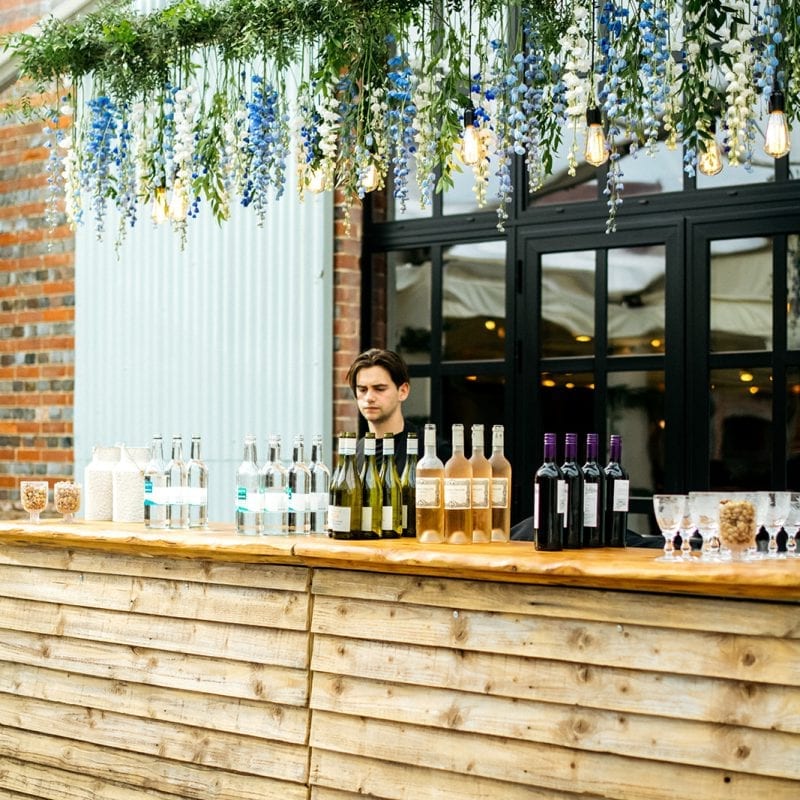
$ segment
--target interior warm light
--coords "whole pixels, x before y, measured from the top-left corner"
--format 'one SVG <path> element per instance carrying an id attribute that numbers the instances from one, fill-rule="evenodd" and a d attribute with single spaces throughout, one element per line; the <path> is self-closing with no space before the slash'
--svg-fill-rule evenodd
<path id="1" fill-rule="evenodd" d="M 465 109 L 463 118 L 464 124 L 464 131 L 462 141 L 462 161 L 467 165 L 474 165 L 479 163 L 481 147 L 477 129 L 475 126 L 475 112 L 474 108 L 470 107 Z"/>
<path id="2" fill-rule="evenodd" d="M 377 189 L 379 184 L 379 175 L 378 170 L 374 163 L 370 163 L 364 171 L 361 180 L 361 185 L 365 192 L 371 192 Z"/>
<path id="3" fill-rule="evenodd" d="M 588 383 L 588 388 L 593 390 L 595 389 L 595 385 L 594 383 L 590 383 L 589 385 Z"/>
<path id="4" fill-rule="evenodd" d="M 666 427 L 666 422 L 663 418 L 658 421 L 658 425 L 659 429 L 664 430 Z"/>
<path id="5" fill-rule="evenodd" d="M 792 394 L 799 395 L 800 395 L 800 384 L 796 384 L 792 385 L 791 390 Z"/>
<path id="6" fill-rule="evenodd" d="M 152 221 L 156 224 L 162 224 L 168 221 L 169 217 L 169 205 L 167 195 L 167 191 L 165 187 L 158 187 L 155 190 L 151 215 Z"/>
<path id="7" fill-rule="evenodd" d="M 765 136 L 764 151 L 769 155 L 775 158 L 784 157 L 790 150 L 790 135 L 785 113 L 785 101 L 783 93 L 776 88 L 771 94 L 769 100 L 769 114 Z"/>
<path id="8" fill-rule="evenodd" d="M 588 335 L 582 334 L 575 336 L 575 341 L 582 343 L 586 343 L 591 342 L 592 338 Z"/>
<path id="9" fill-rule="evenodd" d="M 587 109 L 586 116 L 587 127 L 586 136 L 586 142 L 584 154 L 586 161 L 595 166 L 599 166 L 605 163 L 608 159 L 609 155 L 602 123 L 602 117 L 600 109 L 594 106 Z"/>
<path id="10" fill-rule="evenodd" d="M 661 339 L 655 338 L 650 341 L 651 348 L 657 349 L 661 348 L 661 347 L 663 343 Z"/>
<path id="11" fill-rule="evenodd" d="M 497 330 L 497 334 L 499 339 L 505 339 L 506 333 L 506 329 L 502 326 L 500 326 Z"/>
<path id="12" fill-rule="evenodd" d="M 180 183 L 176 181 L 172 194 L 168 209 L 168 215 L 171 220 L 176 221 L 182 221 L 186 219 L 189 208 L 188 198 Z"/>
<path id="13" fill-rule="evenodd" d="M 754 381 L 754 374 L 747 372 L 741 372 L 739 377 L 740 381 L 746 383 Z"/>
<path id="14" fill-rule="evenodd" d="M 752 386 L 748 387 L 748 390 L 751 395 L 756 395 L 759 391 L 759 387 L 757 386 Z"/>
<path id="15" fill-rule="evenodd" d="M 308 181 L 308 190 L 313 193 L 318 194 L 324 191 L 326 187 L 326 181 L 324 171 L 321 169 L 315 169 L 310 172 L 310 177 Z"/>
<path id="16" fill-rule="evenodd" d="M 565 388 L 570 389 L 571 389 L 575 388 L 575 384 L 572 382 L 569 382 L 565 383 Z"/>
<path id="17" fill-rule="evenodd" d="M 475 375 L 468 375 L 467 377 L 466 375 L 466 380 L 469 381 L 473 382 L 477 381 L 477 376 Z"/>
<path id="18" fill-rule="evenodd" d="M 712 125 L 707 136 L 701 144 L 698 159 L 698 170 L 705 175 L 712 176 L 718 174 L 722 169 L 722 156 L 720 148 L 716 138 L 716 126 Z"/>
<path id="19" fill-rule="evenodd" d="M 490 331 L 491 331 L 495 330 L 497 326 L 495 321 L 493 320 L 486 320 L 484 323 L 485 328 Z"/>
<path id="20" fill-rule="evenodd" d="M 543 379 L 541 383 L 544 387 L 548 388 L 552 388 L 556 386 L 556 382 L 552 379 Z"/>

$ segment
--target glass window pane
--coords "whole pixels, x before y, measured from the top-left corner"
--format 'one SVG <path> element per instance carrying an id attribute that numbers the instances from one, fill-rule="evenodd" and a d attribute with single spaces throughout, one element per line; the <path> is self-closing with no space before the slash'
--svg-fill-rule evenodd
<path id="1" fill-rule="evenodd" d="M 554 154 L 551 173 L 543 177 L 543 182 L 540 188 L 529 194 L 529 204 L 534 206 L 549 204 L 566 204 L 578 202 L 597 201 L 599 196 L 598 181 L 598 169 L 582 160 L 582 154 L 585 141 L 582 133 L 578 134 L 579 151 L 581 159 L 577 165 L 574 176 L 569 174 L 568 163 L 568 155 L 572 142 L 572 131 L 565 131 L 560 146 Z"/>
<path id="2" fill-rule="evenodd" d="M 541 258 L 541 313 L 539 330 L 542 357 L 594 355 L 595 321 L 595 250 L 543 254 Z"/>
<path id="3" fill-rule="evenodd" d="M 800 235 L 792 235 L 787 238 L 787 340 L 787 348 L 792 349 L 800 349 Z"/>
<path id="4" fill-rule="evenodd" d="M 462 376 L 447 376 L 442 379 L 443 423 L 442 437 L 450 441 L 452 424 L 461 423 L 465 426 L 465 441 L 469 443 L 469 432 L 472 424 L 484 424 L 487 449 L 491 442 L 491 427 L 495 424 L 505 424 L 503 413 L 505 401 L 505 381 L 503 376 L 471 374 Z"/>
<path id="5" fill-rule="evenodd" d="M 681 191 L 683 187 L 683 161 L 682 152 L 679 147 L 670 150 L 663 141 L 657 145 L 652 154 L 640 147 L 633 155 L 623 154 L 620 160 L 624 184 L 623 197 L 659 194 L 661 193 Z"/>
<path id="6" fill-rule="evenodd" d="M 389 293 L 387 305 L 388 342 L 390 348 L 400 353 L 408 363 L 430 363 L 431 339 L 431 257 L 429 248 L 421 247 L 416 249 L 387 253 L 389 285 L 394 287 L 394 291 Z"/>
<path id="7" fill-rule="evenodd" d="M 800 487 L 800 369 L 794 368 L 787 371 L 787 466 L 787 488 L 797 491 Z"/>
<path id="8" fill-rule="evenodd" d="M 710 245 L 710 344 L 712 352 L 751 350 L 767 350 L 772 348 L 772 300 L 773 250 L 771 238 L 755 237 L 744 239 L 713 240 Z"/>
<path id="9" fill-rule="evenodd" d="M 712 490 L 767 489 L 771 484 L 772 432 L 772 377 L 769 369 L 740 367 L 735 369 L 717 369 L 711 371 L 710 470 L 710 481 Z"/>
<path id="10" fill-rule="evenodd" d="M 442 208 L 443 214 L 447 215 L 494 211 L 498 208 L 499 202 L 497 194 L 500 183 L 496 173 L 496 156 L 490 157 L 485 195 L 485 202 L 484 206 L 479 206 L 475 192 L 476 180 L 472 167 L 461 165 L 458 157 L 454 159 L 454 163 L 460 166 L 461 171 L 452 171 L 453 186 L 444 191 L 442 198 Z"/>
<path id="11" fill-rule="evenodd" d="M 416 425 L 421 428 L 431 419 L 430 404 L 430 395 L 431 379 L 427 377 L 412 377 L 410 384 L 410 392 L 403 404 L 403 413 L 405 418 Z"/>
<path id="12" fill-rule="evenodd" d="M 386 220 L 407 220 L 432 217 L 433 196 L 429 198 L 424 206 L 421 201 L 422 196 L 418 185 L 416 173 L 416 158 L 411 158 L 408 163 L 409 171 L 405 202 L 394 196 L 394 187 L 391 166 L 387 178 L 387 189 L 385 193 L 386 201 Z M 374 221 L 382 221 L 383 217 L 374 217 Z M 373 199 L 373 216 L 375 207 Z"/>
<path id="13" fill-rule="evenodd" d="M 796 122 L 791 131 L 791 149 L 788 156 L 789 160 L 789 177 L 792 181 L 800 179 L 800 125 Z"/>
<path id="14" fill-rule="evenodd" d="M 578 434 L 579 448 L 579 461 L 583 461 L 585 454 L 585 434 L 592 431 L 595 386 L 593 373 L 562 373 L 544 372 L 541 376 L 540 408 L 543 430 L 559 432 L 558 449 L 559 460 L 563 457 L 563 433 L 574 432 Z M 537 458 L 541 456 L 540 447 L 535 450 Z"/>
<path id="15" fill-rule="evenodd" d="M 664 452 L 665 432 L 664 376 L 663 371 L 609 372 L 606 409 L 608 434 L 621 434 L 623 447 L 622 462 L 630 477 L 631 496 L 648 496 L 662 489 L 664 484 Z M 608 452 L 603 452 L 603 458 L 607 458 Z M 640 533 L 648 533 L 639 529 Z"/>
<path id="16" fill-rule="evenodd" d="M 649 354 L 665 351 L 665 298 L 666 252 L 663 244 L 630 248 L 608 249 L 608 353 L 616 355 Z"/>
<path id="17" fill-rule="evenodd" d="M 506 241 L 461 244 L 452 248 L 445 254 L 443 268 L 443 323 L 442 340 L 443 358 L 447 360 L 468 360 L 501 359 L 505 357 L 506 314 Z"/>

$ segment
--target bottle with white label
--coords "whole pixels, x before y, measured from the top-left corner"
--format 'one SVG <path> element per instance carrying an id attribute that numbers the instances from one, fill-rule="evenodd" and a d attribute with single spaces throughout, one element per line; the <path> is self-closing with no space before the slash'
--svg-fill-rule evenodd
<path id="1" fill-rule="evenodd" d="M 597 433 L 588 433 L 586 439 L 586 461 L 582 468 L 583 480 L 583 547 L 601 547 L 605 544 L 603 536 L 605 513 L 605 476 L 602 468 L 598 462 L 599 443 Z"/>
<path id="2" fill-rule="evenodd" d="M 544 453 L 543 462 L 535 474 L 534 483 L 534 540 L 536 549 L 544 551 L 557 551 L 563 549 L 563 516 L 566 510 L 566 485 L 561 471 L 556 462 L 556 433 L 544 433 Z"/>
<path id="3" fill-rule="evenodd" d="M 423 456 L 417 463 L 416 476 L 415 509 L 408 512 L 415 514 L 417 540 L 423 543 L 440 543 L 444 541 L 444 517 L 443 494 L 444 467 L 436 452 L 436 426 L 430 423 L 425 425 L 423 442 L 424 446 Z"/>
<path id="4" fill-rule="evenodd" d="M 327 534 L 327 512 L 330 484 L 330 472 L 323 459 L 322 443 L 323 439 L 322 435 L 316 433 L 312 439 L 311 458 L 309 463 L 310 483 L 309 505 L 311 517 L 311 534 Z"/>
<path id="5" fill-rule="evenodd" d="M 366 539 L 376 539 L 381 537 L 382 507 L 382 484 L 376 458 L 376 438 L 374 433 L 366 432 L 364 439 L 364 463 L 361 477 L 362 481 L 362 502 L 361 533 L 359 538 Z"/>
<path id="6" fill-rule="evenodd" d="M 339 438 L 339 452 L 340 464 L 332 481 L 329 494 L 328 524 L 331 537 L 338 539 L 351 539 L 360 536 L 361 524 L 362 485 L 356 465 L 356 438 L 354 434 L 342 433 Z"/>
<path id="7" fill-rule="evenodd" d="M 271 434 L 268 439 L 268 459 L 260 469 L 261 486 L 263 493 L 264 508 L 263 513 L 263 532 L 268 535 L 285 535 L 288 531 L 288 505 L 287 500 L 288 474 L 286 469 L 281 462 L 281 437 L 277 434 Z"/>
<path id="8" fill-rule="evenodd" d="M 466 544 L 472 542 L 472 519 L 471 506 L 472 472 L 471 465 L 464 452 L 464 425 L 455 423 L 452 427 L 452 454 L 444 466 L 444 541 L 451 544 Z"/>
<path id="9" fill-rule="evenodd" d="M 402 496 L 402 537 L 416 538 L 416 517 L 415 513 L 416 493 L 416 471 L 418 456 L 418 447 L 417 434 L 413 432 L 408 432 L 407 439 L 406 459 L 400 480 Z"/>
<path id="10" fill-rule="evenodd" d="M 568 549 L 577 549 L 582 547 L 583 529 L 583 474 L 577 463 L 577 433 L 565 433 L 564 461 L 560 468 L 566 484 L 567 495 L 565 507 L 564 524 L 564 547 Z"/>
<path id="11" fill-rule="evenodd" d="M 627 520 L 629 497 L 629 484 L 628 475 L 621 465 L 622 444 L 620 435 L 610 435 L 609 461 L 604 470 L 606 485 L 606 495 L 604 545 L 612 547 L 624 547 L 627 527 Z"/>
<path id="12" fill-rule="evenodd" d="M 155 435 L 152 440 L 150 451 L 150 459 L 144 470 L 144 518 L 145 526 L 150 529 L 163 529 L 168 527 L 167 516 L 166 476 L 163 449 L 163 441 L 161 435 Z"/>
<path id="13" fill-rule="evenodd" d="M 492 530 L 492 541 L 508 542 L 510 537 L 511 503 L 511 481 L 512 469 L 510 463 L 504 454 L 504 426 L 495 424 L 492 429 L 492 455 L 489 461 L 492 471 L 491 498 Z"/>
<path id="14" fill-rule="evenodd" d="M 470 460 L 472 471 L 471 500 L 472 514 L 472 542 L 491 542 L 491 491 L 492 467 L 484 452 L 484 426 L 480 424 L 473 424 L 471 431 L 471 440 L 472 448 Z"/>
<path id="15" fill-rule="evenodd" d="M 263 532 L 263 496 L 259 469 L 256 458 L 256 443 L 254 435 L 250 434 L 245 437 L 243 459 L 238 468 L 236 474 L 237 495 L 236 500 L 236 532 L 246 534 L 259 534 Z"/>
<path id="16" fill-rule="evenodd" d="M 382 440 L 382 462 L 380 471 L 382 495 L 381 538 L 399 538 L 402 534 L 402 491 L 399 477 L 396 466 L 394 444 L 394 434 L 386 433 Z"/>
<path id="17" fill-rule="evenodd" d="M 189 528 L 206 528 L 208 516 L 208 470 L 201 458 L 201 436 L 193 435 L 191 440 L 190 459 L 187 463 L 187 483 L 186 498 L 188 506 Z"/>
<path id="18" fill-rule="evenodd" d="M 288 532 L 292 534 L 306 534 L 310 532 L 310 515 L 309 506 L 311 475 L 309 469 L 304 462 L 304 437 L 298 434 L 294 436 L 292 462 L 287 472 L 287 486 L 286 490 L 287 502 L 287 522 Z"/>
<path id="19" fill-rule="evenodd" d="M 168 527 L 172 529 L 188 529 L 189 525 L 188 516 L 188 507 L 186 502 L 187 474 L 186 462 L 183 460 L 182 439 L 181 435 L 172 435 L 171 458 L 166 467 L 167 491 L 169 497 L 167 509 Z"/>

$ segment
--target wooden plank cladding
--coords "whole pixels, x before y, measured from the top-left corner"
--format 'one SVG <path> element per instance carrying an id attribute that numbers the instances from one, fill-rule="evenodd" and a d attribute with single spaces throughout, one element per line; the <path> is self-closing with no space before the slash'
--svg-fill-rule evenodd
<path id="1" fill-rule="evenodd" d="M 313 572 L 311 786 L 328 791 L 396 800 L 448 797 L 599 797 L 623 800 L 672 800 L 676 792 L 710 800 L 764 796 L 796 799 L 800 794 L 800 630 L 797 604 L 585 590 L 319 569 Z"/>
<path id="2" fill-rule="evenodd" d="M 267 798 L 308 799 L 308 772 L 310 612 L 309 571 L 303 567 L 148 558 L 99 552 L 4 546 L 0 555 L 0 789 L 7 797 L 130 800 L 134 798 L 249 800 Z"/>

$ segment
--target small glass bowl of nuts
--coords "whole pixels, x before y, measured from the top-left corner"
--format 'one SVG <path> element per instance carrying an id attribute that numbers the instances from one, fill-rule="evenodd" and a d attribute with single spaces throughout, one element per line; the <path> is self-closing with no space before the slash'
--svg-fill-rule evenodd
<path id="1" fill-rule="evenodd" d="M 54 489 L 54 503 L 57 512 L 63 514 L 63 522 L 72 522 L 81 505 L 81 485 L 70 481 L 55 482 Z"/>
<path id="2" fill-rule="evenodd" d="M 40 513 L 46 508 L 48 501 L 49 486 L 47 481 L 21 481 L 20 486 L 21 501 L 23 509 L 29 513 L 31 523 L 38 523 L 40 520 Z"/>
<path id="3" fill-rule="evenodd" d="M 721 542 L 730 552 L 731 558 L 736 561 L 749 560 L 749 552 L 755 548 L 756 538 L 758 531 L 758 511 L 754 496 L 749 493 L 735 493 L 728 499 L 723 499 L 719 506 L 719 537 Z"/>

